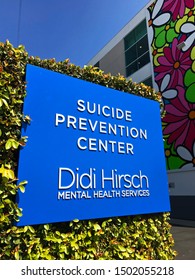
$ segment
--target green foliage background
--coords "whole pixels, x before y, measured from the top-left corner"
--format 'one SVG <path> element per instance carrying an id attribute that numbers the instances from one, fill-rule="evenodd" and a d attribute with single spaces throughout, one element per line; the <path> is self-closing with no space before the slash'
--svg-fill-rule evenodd
<path id="1" fill-rule="evenodd" d="M 153 89 L 142 84 L 133 83 L 132 80 L 127 81 L 122 75 L 114 76 L 105 73 L 99 69 L 91 66 L 87 66 L 81 68 L 70 63 L 68 59 L 62 62 L 56 62 L 55 59 L 43 60 L 37 57 L 29 57 L 23 46 L 19 45 L 16 49 L 7 41 L 4 43 L 0 43 L 0 259 L 4 260 L 8 259 L 25 260 L 85 260 L 89 259 L 98 260 L 115 260 L 119 259 L 124 260 L 159 260 L 174 259 L 177 253 L 173 249 L 174 241 L 170 231 L 171 227 L 169 223 L 169 213 L 163 213 L 152 215 L 142 215 L 109 219 L 104 219 L 84 221 L 74 221 L 67 223 L 61 223 L 31 226 L 18 227 L 14 226 L 14 222 L 18 220 L 22 214 L 22 209 L 19 209 L 15 201 L 15 197 L 18 190 L 25 191 L 26 181 L 21 182 L 17 177 L 17 163 L 19 148 L 27 144 L 27 138 L 22 138 L 20 133 L 22 122 L 30 123 L 30 117 L 22 115 L 22 106 L 26 94 L 25 69 L 27 63 L 72 76 L 108 87 L 142 96 L 160 101 L 160 97 L 155 93 Z"/>

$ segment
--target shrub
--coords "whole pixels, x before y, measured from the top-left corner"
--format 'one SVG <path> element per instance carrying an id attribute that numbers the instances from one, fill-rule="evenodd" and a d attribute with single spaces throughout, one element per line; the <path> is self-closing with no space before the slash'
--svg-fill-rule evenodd
<path id="1" fill-rule="evenodd" d="M 15 196 L 18 190 L 25 191 L 25 187 L 26 181 L 20 182 L 17 178 L 17 167 L 18 153 L 21 146 L 25 146 L 27 141 L 26 137 L 21 137 L 21 126 L 23 121 L 29 123 L 30 117 L 22 115 L 22 107 L 26 93 L 25 74 L 25 68 L 27 63 L 38 66 L 108 87 L 146 97 L 160 102 L 161 98 L 152 88 L 142 84 L 133 83 L 132 80 L 127 81 L 122 75 L 113 76 L 106 74 L 98 68 L 90 66 L 80 67 L 70 63 L 68 59 L 58 63 L 54 59 L 42 60 L 38 57 L 29 57 L 23 46 L 15 48 L 7 41 L 4 43 L 0 43 L 0 259 L 4 260 L 8 259 L 45 260 L 49 259 L 60 260 L 73 260 L 77 259 L 82 260 L 92 259 L 99 260 L 114 260 L 118 259 L 125 260 L 159 260 L 174 259 L 177 253 L 173 250 L 174 240 L 170 232 L 169 213 L 163 213 L 147 215 L 141 215 L 108 219 L 103 219 L 83 221 L 74 221 L 67 223 L 61 223 L 31 226 L 18 227 L 14 226 L 14 222 L 18 220 L 22 213 L 15 201 Z"/>

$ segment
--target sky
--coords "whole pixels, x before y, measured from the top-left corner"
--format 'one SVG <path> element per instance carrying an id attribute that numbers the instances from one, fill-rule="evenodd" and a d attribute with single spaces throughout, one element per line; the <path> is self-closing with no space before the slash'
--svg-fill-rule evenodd
<path id="1" fill-rule="evenodd" d="M 47 59 L 54 58 L 58 61 L 62 61 L 69 58 L 71 63 L 82 67 L 87 64 L 90 59 L 94 56 L 134 17 L 144 6 L 150 2 L 149 0 L 0 0 L 0 17 L 1 21 L 0 28 L 0 42 L 4 42 L 8 39 L 15 48 L 22 43 L 29 55 L 38 56 L 42 59 Z"/>

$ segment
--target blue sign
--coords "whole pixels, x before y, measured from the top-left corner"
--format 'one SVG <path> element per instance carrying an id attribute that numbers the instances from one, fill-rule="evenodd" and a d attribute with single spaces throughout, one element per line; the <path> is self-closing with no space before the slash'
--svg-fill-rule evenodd
<path id="1" fill-rule="evenodd" d="M 31 117 L 31 124 L 22 129 L 22 136 L 28 136 L 28 141 L 25 147 L 20 151 L 18 175 L 19 181 L 28 180 L 25 193 L 18 192 L 18 206 L 23 209 L 23 215 L 17 225 L 21 226 L 26 225 L 38 224 L 88 219 L 162 212 L 170 210 L 168 187 L 163 144 L 159 102 L 115 90 L 27 64 L 26 78 L 27 82 L 27 95 L 24 105 L 24 114 Z"/>

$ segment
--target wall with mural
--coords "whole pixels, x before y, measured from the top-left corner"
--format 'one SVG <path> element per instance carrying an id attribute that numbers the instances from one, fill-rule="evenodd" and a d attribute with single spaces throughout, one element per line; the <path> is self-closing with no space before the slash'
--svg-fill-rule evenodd
<path id="1" fill-rule="evenodd" d="M 166 113 L 163 119 L 163 132 L 165 143 L 165 150 L 167 166 L 167 170 L 178 169 L 185 169 L 189 170 L 195 168 L 195 0 L 157 0 L 147 9 L 148 17 L 148 31 L 154 70 L 155 87 L 161 92 Z"/>

